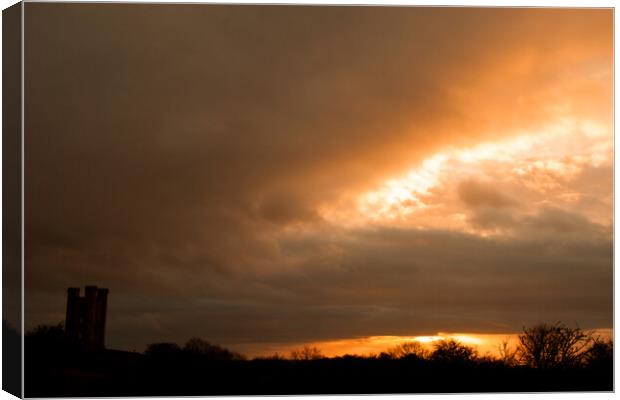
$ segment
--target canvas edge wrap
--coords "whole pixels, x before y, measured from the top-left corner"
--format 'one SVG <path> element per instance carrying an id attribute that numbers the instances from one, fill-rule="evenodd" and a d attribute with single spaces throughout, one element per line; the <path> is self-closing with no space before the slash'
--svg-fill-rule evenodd
<path id="1" fill-rule="evenodd" d="M 18 397 L 23 397 L 23 364 L 22 360 L 23 338 L 23 168 L 23 61 L 23 38 L 22 33 L 23 3 L 21 2 L 2 10 L 2 79 L 3 85 L 2 100 L 2 202 L 3 206 L 2 243 L 2 282 L 3 346 L 2 359 L 2 390 Z"/>

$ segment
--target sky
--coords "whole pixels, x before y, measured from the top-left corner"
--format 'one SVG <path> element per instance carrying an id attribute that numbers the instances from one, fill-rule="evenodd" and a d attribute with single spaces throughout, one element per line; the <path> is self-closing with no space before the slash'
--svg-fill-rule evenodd
<path id="1" fill-rule="evenodd" d="M 106 343 L 111 348 L 143 351 L 148 343 L 167 341 L 182 343 L 195 336 L 255 355 L 308 343 L 371 343 L 452 334 L 471 338 L 514 333 L 536 323 L 561 321 L 587 329 L 612 329 L 613 19 L 612 9 L 349 7 L 27 3 L 25 7 L 25 172 L 26 328 L 64 320 L 67 287 L 99 286 L 110 288 Z"/>

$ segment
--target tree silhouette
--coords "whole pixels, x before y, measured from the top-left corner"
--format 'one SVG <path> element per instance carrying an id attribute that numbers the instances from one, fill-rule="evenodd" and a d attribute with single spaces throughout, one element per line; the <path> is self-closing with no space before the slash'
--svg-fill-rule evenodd
<path id="1" fill-rule="evenodd" d="M 607 368 L 611 368 L 613 365 L 613 342 L 610 340 L 601 340 L 597 338 L 592 345 L 588 350 L 584 357 L 586 365 L 592 368 L 598 369 Z"/>
<path id="2" fill-rule="evenodd" d="M 442 340 L 434 344 L 434 350 L 431 355 L 431 360 L 441 363 L 450 364 L 471 364 L 476 360 L 477 352 L 474 348 L 465 345 L 455 340 L 451 339 L 449 340 Z"/>
<path id="3" fill-rule="evenodd" d="M 487 355 L 480 357 L 475 349 L 454 340 L 444 340 L 435 343 L 431 352 L 416 341 L 405 342 L 378 355 L 365 355 L 324 358 L 318 348 L 308 345 L 293 351 L 286 360 L 277 355 L 236 362 L 240 355 L 200 338 L 192 338 L 183 346 L 168 342 L 153 343 L 141 354 L 108 349 L 98 353 L 73 348 L 68 352 L 57 346 L 64 338 L 62 325 L 54 326 L 40 326 L 27 334 L 25 372 L 28 397 L 110 397 L 132 395 L 199 395 L 364 393 L 371 394 L 390 392 L 396 393 L 532 391 L 567 390 L 592 391 L 613 390 L 613 342 L 595 339 L 592 345 L 585 348 L 582 363 L 569 363 L 567 368 L 544 369 L 525 368 L 515 363 L 494 359 Z M 516 352 L 505 340 L 506 361 Z M 523 333 L 537 333 L 536 329 L 530 328 Z M 519 342 L 518 355 L 523 351 Z"/>
<path id="4" fill-rule="evenodd" d="M 398 345 L 390 348 L 385 352 L 392 358 L 398 359 L 401 358 L 408 358 L 413 357 L 417 358 L 422 359 L 428 358 L 430 352 L 422 346 L 421 343 L 412 340 Z"/>
<path id="5" fill-rule="evenodd" d="M 210 360 L 241 360 L 245 358 L 243 355 L 229 350 L 218 345 L 214 345 L 203 339 L 199 338 L 191 338 L 186 343 L 183 349 L 183 352 L 196 358 L 200 358 Z"/>
<path id="6" fill-rule="evenodd" d="M 44 340 L 57 341 L 61 340 L 64 336 L 64 323 L 60 322 L 55 325 L 39 325 L 30 331 L 26 333 L 26 337 L 31 339 L 40 340 Z"/>
<path id="7" fill-rule="evenodd" d="M 179 355 L 182 351 L 181 347 L 175 343 L 167 342 L 163 342 L 159 343 L 154 343 L 149 345 L 145 351 L 145 355 L 157 357 L 170 357 Z"/>
<path id="8" fill-rule="evenodd" d="M 509 339 L 507 338 L 502 340 L 498 346 L 499 359 L 504 365 L 509 366 L 514 366 L 518 364 L 517 355 L 517 349 L 509 347 Z"/>
<path id="9" fill-rule="evenodd" d="M 254 360 L 263 360 L 278 361 L 282 361 L 287 359 L 282 355 L 281 355 L 277 352 L 274 353 L 270 355 L 262 356 L 255 357 Z"/>
<path id="10" fill-rule="evenodd" d="M 580 365 L 583 361 L 587 353 L 589 347 L 593 342 L 592 334 L 584 331 L 577 327 L 573 328 L 568 327 L 558 321 L 557 323 L 552 325 L 543 323 L 529 328 L 524 328 L 523 333 L 519 335 L 519 344 L 517 348 L 517 357 L 522 364 L 532 367 L 544 369 L 560 367 L 574 367 Z"/>
<path id="11" fill-rule="evenodd" d="M 26 349 L 39 352 L 59 352 L 71 345 L 74 345 L 67 340 L 65 335 L 63 322 L 60 322 L 55 325 L 39 325 L 25 334 L 25 345 Z"/>
<path id="12" fill-rule="evenodd" d="M 321 352 L 317 347 L 305 345 L 301 349 L 293 350 L 290 355 L 290 358 L 294 360 L 316 360 L 322 358 L 323 356 Z"/>

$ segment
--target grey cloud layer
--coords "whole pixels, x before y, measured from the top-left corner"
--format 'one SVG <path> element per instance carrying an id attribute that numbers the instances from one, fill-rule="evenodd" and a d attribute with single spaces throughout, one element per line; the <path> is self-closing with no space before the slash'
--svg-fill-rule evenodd
<path id="1" fill-rule="evenodd" d="M 190 335 L 202 335 L 225 344 L 284 342 L 294 342 L 373 335 L 426 334 L 443 331 L 511 332 L 541 320 L 561 320 L 580 323 L 585 328 L 612 326 L 612 255 L 610 233 L 608 229 L 566 212 L 550 209 L 522 222 L 523 229 L 512 240 L 488 239 L 461 233 L 380 228 L 350 232 L 335 239 L 319 233 L 281 239 L 276 243 L 282 255 L 271 262 L 282 262 L 287 254 L 296 256 L 296 269 L 272 268 L 270 273 L 258 272 L 241 276 L 212 275 L 203 270 L 193 272 L 176 261 L 166 277 L 172 286 L 182 286 L 186 295 L 177 292 L 174 296 L 142 296 L 126 292 L 117 294 L 111 305 L 110 333 L 112 342 L 126 348 L 139 348 L 145 342 L 165 339 L 183 341 Z M 137 328 L 142 334 L 138 337 L 131 335 Z"/>

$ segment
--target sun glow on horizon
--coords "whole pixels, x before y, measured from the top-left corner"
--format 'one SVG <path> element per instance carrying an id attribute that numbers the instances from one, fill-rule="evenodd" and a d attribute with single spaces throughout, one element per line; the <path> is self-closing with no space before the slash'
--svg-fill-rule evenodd
<path id="1" fill-rule="evenodd" d="M 313 342 L 306 344 L 309 346 L 318 348 L 322 354 L 328 357 L 334 357 L 346 355 L 358 355 L 362 356 L 377 355 L 383 352 L 389 351 L 393 348 L 406 343 L 415 342 L 421 343 L 426 350 L 432 351 L 434 345 L 438 342 L 446 340 L 454 340 L 465 345 L 475 347 L 479 352 L 495 354 L 497 346 L 501 340 L 505 340 L 507 337 L 516 338 L 516 334 L 478 334 L 456 333 L 446 333 L 440 332 L 434 335 L 408 336 L 373 336 L 361 338 Z M 291 351 L 301 346 L 292 346 L 276 346 L 259 354 L 263 356 L 267 356 L 276 352 L 284 356 L 288 355 Z"/>
<path id="2" fill-rule="evenodd" d="M 323 356 L 330 357 L 337 357 L 346 355 L 369 356 L 377 356 L 383 352 L 387 352 L 400 345 L 412 342 L 418 342 L 428 351 L 432 351 L 436 343 L 446 340 L 454 340 L 464 345 L 474 348 L 480 356 L 500 357 L 500 346 L 504 343 L 513 348 L 518 342 L 518 333 L 491 333 L 487 334 L 475 333 L 449 333 L 439 332 L 434 335 L 404 336 L 373 336 L 361 338 L 311 342 L 305 345 L 318 348 Z M 292 350 L 299 349 L 304 344 L 290 345 L 281 345 L 274 345 L 257 352 L 245 350 L 241 347 L 237 349 L 253 357 L 270 356 L 276 353 L 287 358 Z M 613 338 L 613 329 L 596 329 L 591 332 L 604 339 Z"/>

